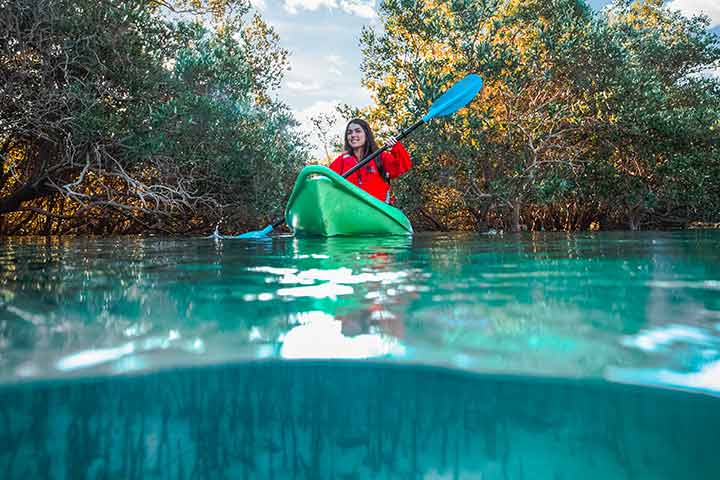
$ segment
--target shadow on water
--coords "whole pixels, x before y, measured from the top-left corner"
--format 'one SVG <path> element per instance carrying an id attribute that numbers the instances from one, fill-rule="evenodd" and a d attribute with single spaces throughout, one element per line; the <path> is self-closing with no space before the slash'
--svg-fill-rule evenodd
<path id="1" fill-rule="evenodd" d="M 421 367 L 383 366 L 365 363 L 312 361 L 255 363 L 157 373 L 143 376 L 14 386 L 1 389 L 0 458 L 5 478 L 242 479 L 271 478 L 323 479 L 401 478 L 506 479 L 720 479 L 720 460 L 715 452 L 720 436 L 720 414 L 716 399 L 699 395 L 596 383 L 533 380 L 525 377 L 474 376 Z"/>

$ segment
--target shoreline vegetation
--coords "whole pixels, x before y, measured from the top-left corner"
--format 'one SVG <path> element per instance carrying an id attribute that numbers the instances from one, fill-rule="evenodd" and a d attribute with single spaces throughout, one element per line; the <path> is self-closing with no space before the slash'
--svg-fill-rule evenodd
<path id="1" fill-rule="evenodd" d="M 373 94 L 374 104 L 362 110 L 348 104 L 339 109 L 343 117 L 365 116 L 383 137 L 410 123 L 448 86 L 471 71 L 481 74 L 486 86 L 477 100 L 447 120 L 433 122 L 406 142 L 416 166 L 393 186 L 399 205 L 418 230 L 506 231 L 709 228 L 720 227 L 720 38 L 709 30 L 708 17 L 687 18 L 662 6 L 662 0 L 616 1 L 612 7 L 596 13 L 582 0 L 384 0 L 377 8 L 381 27 L 362 29 L 363 85 Z M 312 157 L 307 136 L 299 131 L 289 107 L 276 98 L 290 55 L 279 45 L 280 37 L 245 0 L 0 0 L 0 124 L 0 236 L 21 235 L 209 234 L 221 219 L 224 234 L 256 229 L 281 213 L 296 176 L 304 165 L 328 161 Z M 336 125 L 318 117 L 315 132 L 329 151 L 337 148 Z"/>

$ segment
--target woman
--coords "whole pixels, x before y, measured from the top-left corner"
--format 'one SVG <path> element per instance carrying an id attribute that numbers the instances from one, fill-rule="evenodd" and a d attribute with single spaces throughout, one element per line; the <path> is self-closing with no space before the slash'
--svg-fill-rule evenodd
<path id="1" fill-rule="evenodd" d="M 397 177 L 408 171 L 412 165 L 410 157 L 403 145 L 392 137 L 387 143 L 391 148 L 349 176 L 347 180 L 384 202 L 394 204 L 394 199 L 391 195 L 389 180 Z M 331 163 L 330 168 L 337 173 L 342 175 L 353 167 L 361 160 L 378 149 L 372 132 L 367 122 L 361 119 L 353 119 L 348 124 L 345 131 L 344 152 Z"/>

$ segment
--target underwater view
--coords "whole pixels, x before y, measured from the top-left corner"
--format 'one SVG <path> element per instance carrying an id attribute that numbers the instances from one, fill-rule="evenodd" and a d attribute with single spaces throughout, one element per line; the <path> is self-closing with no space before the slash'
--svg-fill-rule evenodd
<path id="1" fill-rule="evenodd" d="M 217 240 L 201 238 L 8 238 L 0 247 L 0 442 L 0 465 L 6 478 L 418 478 L 427 479 L 720 478 L 720 461 L 713 450 L 720 438 L 720 234 L 709 230 L 672 233 L 417 234 L 413 237 L 302 238 L 283 236 L 254 240 Z"/>

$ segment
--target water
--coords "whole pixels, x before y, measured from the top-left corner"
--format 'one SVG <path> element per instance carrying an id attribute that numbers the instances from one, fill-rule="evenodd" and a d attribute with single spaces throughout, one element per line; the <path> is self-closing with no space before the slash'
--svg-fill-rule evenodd
<path id="1" fill-rule="evenodd" d="M 678 233 L 629 233 L 505 235 L 417 235 L 413 238 L 319 239 L 276 238 L 264 241 L 188 239 L 8 239 L 0 247 L 0 466 L 13 478 L 549 478 L 720 478 L 720 464 L 711 450 L 720 438 L 720 232 L 693 231 Z"/>

